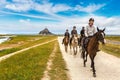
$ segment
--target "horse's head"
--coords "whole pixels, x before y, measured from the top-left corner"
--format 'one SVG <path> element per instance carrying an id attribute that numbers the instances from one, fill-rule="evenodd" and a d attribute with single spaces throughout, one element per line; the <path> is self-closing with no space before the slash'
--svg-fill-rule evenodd
<path id="1" fill-rule="evenodd" d="M 102 30 L 100 30 L 97 26 L 97 32 L 98 30 L 97 34 L 99 34 L 97 36 L 99 41 L 103 44 L 107 43 L 106 42 L 105 37 L 105 32 L 104 34 L 105 28 Z"/>

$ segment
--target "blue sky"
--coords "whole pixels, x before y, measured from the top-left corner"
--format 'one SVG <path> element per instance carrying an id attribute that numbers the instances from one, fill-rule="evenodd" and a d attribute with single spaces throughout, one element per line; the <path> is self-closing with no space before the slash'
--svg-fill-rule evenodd
<path id="1" fill-rule="evenodd" d="M 95 26 L 97 26 L 102 29 L 102 28 L 106 27 L 106 33 L 109 34 L 119 34 L 120 36 L 120 9 L 119 4 L 120 4 L 119 0 L 0 0 L 0 33 L 23 33 L 28 33 L 26 34 L 33 33 L 37 33 L 41 30 L 47 27 L 48 29 L 54 33 L 60 34 L 58 33 L 64 33 L 65 29 L 67 29 L 67 27 L 70 31 L 74 25 L 77 26 L 77 29 L 79 32 L 82 26 L 86 26 L 88 23 L 89 18 L 93 17 L 95 20 Z"/>

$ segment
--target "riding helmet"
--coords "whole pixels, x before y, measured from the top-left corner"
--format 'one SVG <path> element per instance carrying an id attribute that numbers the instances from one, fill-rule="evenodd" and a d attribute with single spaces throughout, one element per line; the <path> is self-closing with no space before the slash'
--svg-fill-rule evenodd
<path id="1" fill-rule="evenodd" d="M 94 21 L 94 18 L 90 18 L 89 21 Z"/>
<path id="2" fill-rule="evenodd" d="M 76 28 L 76 26 L 73 26 L 73 28 Z"/>

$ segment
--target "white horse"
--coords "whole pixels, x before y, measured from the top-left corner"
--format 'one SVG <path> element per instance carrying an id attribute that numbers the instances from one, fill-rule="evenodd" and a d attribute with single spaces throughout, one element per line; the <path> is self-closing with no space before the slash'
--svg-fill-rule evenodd
<path id="1" fill-rule="evenodd" d="M 78 43 L 78 39 L 77 35 L 74 35 L 71 42 L 70 49 L 72 45 L 73 48 L 74 56 L 77 54 Z"/>

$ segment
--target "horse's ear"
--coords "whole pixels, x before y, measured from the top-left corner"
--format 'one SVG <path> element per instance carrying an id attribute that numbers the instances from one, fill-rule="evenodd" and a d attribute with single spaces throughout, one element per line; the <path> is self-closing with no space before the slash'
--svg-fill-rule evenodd
<path id="1" fill-rule="evenodd" d="M 105 31 L 105 28 L 102 30 Z"/>
<path id="2" fill-rule="evenodd" d="M 97 31 L 99 31 L 99 28 L 97 26 Z"/>

